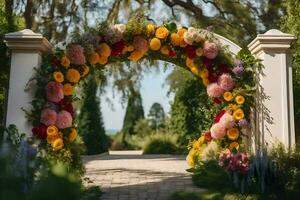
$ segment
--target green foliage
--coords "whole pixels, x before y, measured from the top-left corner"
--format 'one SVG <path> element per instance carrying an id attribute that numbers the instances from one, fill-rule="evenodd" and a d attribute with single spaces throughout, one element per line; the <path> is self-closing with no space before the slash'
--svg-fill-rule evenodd
<path id="1" fill-rule="evenodd" d="M 177 143 L 176 144 L 177 139 L 176 135 L 169 134 L 163 133 L 157 133 L 144 138 L 143 149 L 143 153 L 146 154 L 178 154 L 178 150 L 179 150 Z"/>
<path id="2" fill-rule="evenodd" d="M 134 127 L 134 130 L 135 134 L 141 137 L 146 137 L 150 135 L 153 131 L 153 129 L 150 125 L 150 123 L 148 119 L 141 119 L 137 121 Z"/>
<path id="3" fill-rule="evenodd" d="M 83 87 L 83 91 L 84 95 L 79 117 L 78 116 L 79 133 L 82 137 L 87 151 L 85 152 L 89 155 L 102 153 L 107 152 L 108 148 L 108 138 L 105 134 L 105 130 L 104 128 L 100 105 L 100 100 L 97 96 L 98 87 L 94 76 L 90 75 L 87 80 Z"/>
<path id="4" fill-rule="evenodd" d="M 154 102 L 156 103 L 153 103 L 150 109 L 148 114 L 148 118 L 150 122 L 151 128 L 155 129 L 162 128 L 164 127 L 165 121 L 165 113 L 163 107 L 162 108 L 161 104 Z"/>

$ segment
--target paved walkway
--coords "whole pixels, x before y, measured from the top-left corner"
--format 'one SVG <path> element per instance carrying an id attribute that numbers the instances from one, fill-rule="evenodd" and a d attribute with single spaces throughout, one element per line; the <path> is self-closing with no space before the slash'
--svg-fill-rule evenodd
<path id="1" fill-rule="evenodd" d="M 105 193 L 101 199 L 104 200 L 164 200 L 169 196 L 176 191 L 204 191 L 193 186 L 190 174 L 184 170 L 188 168 L 184 156 L 162 155 L 136 155 L 141 153 L 129 151 L 127 152 L 110 152 L 114 155 L 86 156 L 83 158 L 87 171 L 86 176 L 92 180 L 94 184 L 99 185 Z"/>

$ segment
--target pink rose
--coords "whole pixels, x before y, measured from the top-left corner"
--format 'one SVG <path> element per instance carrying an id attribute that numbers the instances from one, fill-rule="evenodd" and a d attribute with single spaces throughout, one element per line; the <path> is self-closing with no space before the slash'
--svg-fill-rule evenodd
<path id="1" fill-rule="evenodd" d="M 213 124 L 211 128 L 210 127 L 211 137 L 215 139 L 219 139 L 224 137 L 226 133 L 226 128 L 220 123 L 215 123 L 217 124 Z"/>
<path id="2" fill-rule="evenodd" d="M 40 122 L 47 126 L 53 125 L 55 124 L 57 119 L 57 115 L 56 111 L 55 111 L 51 109 L 47 108 L 48 109 L 44 109 L 41 113 L 41 117 Z"/>
<path id="3" fill-rule="evenodd" d="M 139 51 L 144 52 L 148 51 L 148 43 L 146 39 L 144 37 L 140 36 L 136 36 L 135 38 L 134 36 L 133 44 L 134 48 Z"/>
<path id="4" fill-rule="evenodd" d="M 57 83 L 57 82 L 52 81 L 48 83 L 45 88 L 46 90 L 46 94 L 47 100 L 51 101 L 52 102 L 58 103 L 60 101 L 64 98 L 63 87 L 61 83 Z"/>
<path id="5" fill-rule="evenodd" d="M 216 83 L 212 83 L 208 85 L 207 88 L 207 92 L 209 96 L 213 98 L 217 98 L 221 97 L 221 96 L 224 92 L 224 90 Z"/>
<path id="6" fill-rule="evenodd" d="M 221 118 L 219 122 L 220 123 L 226 128 L 232 128 L 235 124 L 235 122 L 233 116 L 226 112 Z"/>
<path id="7" fill-rule="evenodd" d="M 218 83 L 223 90 L 228 91 L 229 91 L 233 89 L 235 85 L 234 81 L 231 76 L 230 74 L 224 73 L 226 74 L 222 74 L 218 79 Z"/>
<path id="8" fill-rule="evenodd" d="M 77 44 L 74 44 L 69 47 L 68 48 L 66 54 L 72 64 L 82 65 L 86 63 L 86 60 L 84 55 L 84 51 L 83 47 Z"/>
<path id="9" fill-rule="evenodd" d="M 214 59 L 217 56 L 218 52 L 218 48 L 216 44 L 211 42 L 205 41 L 203 51 L 203 55 L 208 58 L 210 59 Z"/>
<path id="10" fill-rule="evenodd" d="M 60 129 L 68 128 L 72 126 L 72 117 L 70 113 L 64 110 L 63 110 L 59 112 L 57 116 L 56 126 Z"/>

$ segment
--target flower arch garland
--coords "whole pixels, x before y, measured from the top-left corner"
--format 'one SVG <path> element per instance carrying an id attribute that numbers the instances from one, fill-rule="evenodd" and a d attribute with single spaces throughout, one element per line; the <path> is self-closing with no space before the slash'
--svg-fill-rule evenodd
<path id="1" fill-rule="evenodd" d="M 32 103 L 33 109 L 29 115 L 34 127 L 32 131 L 35 137 L 41 140 L 40 147 L 44 150 L 46 157 L 58 159 L 68 162 L 72 165 L 80 164 L 79 160 L 78 146 L 81 142 L 77 135 L 75 115 L 73 105 L 75 86 L 90 73 L 97 69 L 101 70 L 107 64 L 119 61 L 130 61 L 137 62 L 143 58 L 168 61 L 191 71 L 207 88 L 207 94 L 215 103 L 218 113 L 213 120 L 210 127 L 199 134 L 199 138 L 191 142 L 187 159 L 190 166 L 195 168 L 201 161 L 206 159 L 204 152 L 215 146 L 219 152 L 225 149 L 230 152 L 244 151 L 243 139 L 244 129 L 249 125 L 249 115 L 253 100 L 254 74 L 251 70 L 256 61 L 246 50 L 242 50 L 235 58 L 224 48 L 211 32 L 195 28 L 177 27 L 175 23 L 166 24 L 159 26 L 145 22 L 134 23 L 130 22 L 127 24 L 103 25 L 98 28 L 82 35 L 69 44 L 65 50 L 58 50 L 45 57 L 41 68 L 37 70 L 36 78 L 38 87 L 35 97 Z"/>

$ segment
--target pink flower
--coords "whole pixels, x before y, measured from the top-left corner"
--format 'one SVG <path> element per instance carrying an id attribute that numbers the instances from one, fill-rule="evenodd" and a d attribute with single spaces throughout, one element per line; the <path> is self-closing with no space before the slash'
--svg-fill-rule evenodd
<path id="1" fill-rule="evenodd" d="M 217 56 L 218 52 L 218 48 L 216 44 L 211 42 L 205 41 L 203 51 L 204 49 L 203 55 L 208 58 L 210 59 L 214 59 Z"/>
<path id="2" fill-rule="evenodd" d="M 148 50 L 148 43 L 146 39 L 144 37 L 140 36 L 136 36 L 135 38 L 134 36 L 133 45 L 136 51 L 137 50 L 143 52 L 149 51 Z"/>
<path id="3" fill-rule="evenodd" d="M 74 44 L 69 47 L 68 48 L 66 54 L 72 64 L 82 65 L 85 64 L 86 60 L 84 55 L 84 51 L 83 47 L 77 44 Z"/>
<path id="4" fill-rule="evenodd" d="M 216 83 L 212 83 L 208 85 L 207 88 L 207 92 L 209 96 L 213 98 L 217 98 L 221 97 L 221 96 L 224 92 L 224 90 Z"/>
<path id="5" fill-rule="evenodd" d="M 57 82 L 52 81 L 48 83 L 45 88 L 46 90 L 46 97 L 48 101 L 49 99 L 49 101 L 57 103 L 64 98 L 63 88 L 62 84 Z"/>
<path id="6" fill-rule="evenodd" d="M 220 123 L 226 128 L 232 128 L 235 124 L 235 122 L 233 116 L 226 112 L 221 118 L 219 122 Z"/>
<path id="7" fill-rule="evenodd" d="M 51 109 L 47 108 L 48 109 L 44 109 L 41 113 L 41 117 L 40 122 L 47 126 L 53 125 L 55 124 L 57 119 L 57 115 L 56 111 L 55 111 Z"/>
<path id="8" fill-rule="evenodd" d="M 223 90 L 228 91 L 233 89 L 235 85 L 234 81 L 231 76 L 232 75 L 225 73 L 227 74 L 222 74 L 218 79 L 218 83 Z"/>
<path id="9" fill-rule="evenodd" d="M 70 113 L 64 110 L 63 110 L 59 112 L 57 116 L 56 126 L 61 129 L 68 128 L 72 126 L 72 117 Z"/>
<path id="10" fill-rule="evenodd" d="M 213 124 L 210 130 L 212 138 L 217 139 L 223 138 L 225 136 L 226 132 L 226 128 L 220 123 L 215 123 L 217 124 Z"/>

